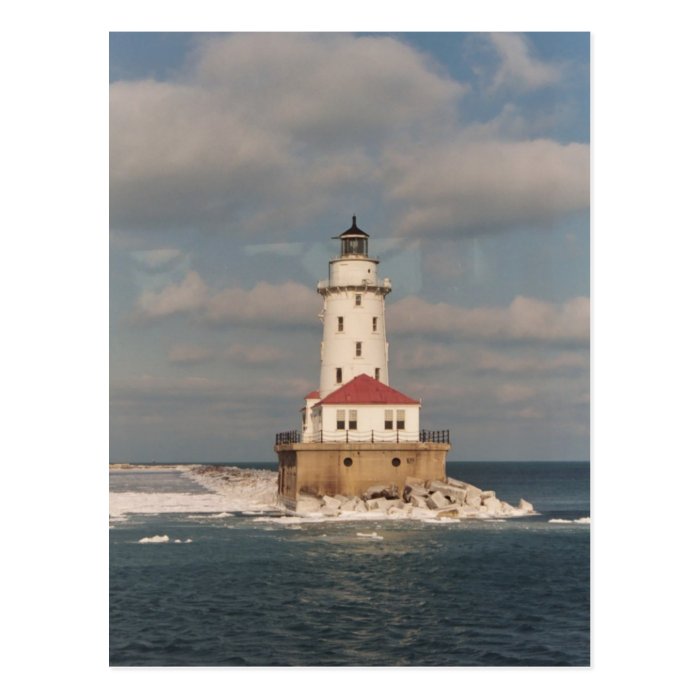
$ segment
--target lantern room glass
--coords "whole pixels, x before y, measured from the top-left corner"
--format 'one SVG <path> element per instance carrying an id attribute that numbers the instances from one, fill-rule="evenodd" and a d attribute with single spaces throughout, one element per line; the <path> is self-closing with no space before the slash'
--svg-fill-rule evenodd
<path id="1" fill-rule="evenodd" d="M 357 256 L 367 256 L 367 239 L 358 237 L 359 238 L 345 238 L 341 240 L 341 255 L 346 256 L 352 255 Z"/>

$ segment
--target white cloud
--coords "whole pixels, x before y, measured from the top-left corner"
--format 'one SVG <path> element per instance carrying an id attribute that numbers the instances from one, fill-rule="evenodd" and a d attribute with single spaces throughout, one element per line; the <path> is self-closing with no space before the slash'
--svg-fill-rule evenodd
<path id="1" fill-rule="evenodd" d="M 245 345 L 238 343 L 234 343 L 224 353 L 225 358 L 234 361 L 239 365 L 267 365 L 276 363 L 287 357 L 287 353 L 282 348 L 274 346 L 261 344 Z"/>
<path id="2" fill-rule="evenodd" d="M 164 249 L 159 249 L 139 251 L 135 251 L 131 253 L 132 258 L 134 259 L 138 266 L 150 271 L 157 272 L 168 268 L 182 261 L 185 256 L 179 249 L 168 248 Z"/>
<path id="3" fill-rule="evenodd" d="M 215 292 L 210 291 L 196 271 L 189 271 L 181 283 L 172 284 L 157 292 L 145 291 L 138 300 L 134 312 L 134 319 L 142 323 L 181 314 L 193 314 L 201 320 L 214 325 L 242 324 L 264 326 L 270 325 L 283 327 L 296 326 L 307 326 L 318 322 L 320 303 L 318 296 L 306 286 L 291 281 L 277 285 L 261 282 L 251 289 L 230 288 Z"/>
<path id="4" fill-rule="evenodd" d="M 209 349 L 201 346 L 193 345 L 176 344 L 169 349 L 167 357 L 168 361 L 174 364 L 185 365 L 193 365 L 200 364 L 213 358 L 213 352 Z"/>
<path id="5" fill-rule="evenodd" d="M 433 304 L 415 297 L 407 297 L 390 306 L 390 333 L 438 334 L 450 337 L 515 340 L 523 340 L 586 343 L 589 337 L 589 299 L 578 297 L 559 304 L 519 296 L 507 307 L 486 307 L 467 309 L 444 303 Z"/>
<path id="6" fill-rule="evenodd" d="M 506 86 L 522 90 L 529 90 L 539 88 L 556 83 L 562 78 L 561 66 L 545 63 L 532 56 L 526 39 L 520 35 L 509 33 L 495 33 L 490 35 L 490 40 L 498 53 L 501 60 L 501 64 L 493 83 L 495 88 Z"/>
<path id="7" fill-rule="evenodd" d="M 402 370 L 430 369 L 448 367 L 457 363 L 461 355 L 454 349 L 435 343 L 424 342 L 419 344 L 408 346 L 399 344 L 395 352 L 394 361 L 397 367 Z"/>
<path id="8" fill-rule="evenodd" d="M 322 210 L 334 193 L 346 192 L 348 186 L 369 186 L 376 178 L 376 153 L 382 140 L 408 134 L 434 133 L 440 124 L 453 122 L 455 103 L 466 87 L 437 72 L 422 55 L 393 38 L 319 34 L 309 35 L 283 34 L 237 34 L 201 41 L 191 69 L 169 82 L 146 80 L 114 83 L 110 91 L 110 148 L 112 225 L 205 226 L 243 219 L 248 230 L 303 221 Z"/>
<path id="9" fill-rule="evenodd" d="M 207 299 L 207 288 L 199 275 L 194 271 L 189 271 L 181 284 L 171 284 L 159 292 L 147 291 L 142 294 L 137 303 L 137 316 L 138 320 L 155 319 L 190 312 L 200 309 L 205 303 Z"/>
<path id="10" fill-rule="evenodd" d="M 468 138 L 436 145 L 419 145 L 390 152 L 385 159 L 388 200 L 406 205 L 397 231 L 402 235 L 419 237 L 437 233 L 454 237 L 468 234 L 504 230 L 514 226 L 550 224 L 564 214 L 587 209 L 589 205 L 589 146 L 581 144 L 564 145 L 545 139 L 515 142 L 476 142 Z"/>
<path id="11" fill-rule="evenodd" d="M 484 351 L 479 356 L 476 362 L 476 369 L 507 374 L 551 374 L 569 370 L 587 370 L 589 366 L 587 354 L 580 352 L 562 352 L 550 357 L 538 355 L 513 355 L 488 351 Z"/>
<path id="12" fill-rule="evenodd" d="M 495 388 L 495 394 L 499 402 L 507 404 L 521 403 L 535 396 L 536 392 L 532 387 L 520 384 L 503 384 Z"/>

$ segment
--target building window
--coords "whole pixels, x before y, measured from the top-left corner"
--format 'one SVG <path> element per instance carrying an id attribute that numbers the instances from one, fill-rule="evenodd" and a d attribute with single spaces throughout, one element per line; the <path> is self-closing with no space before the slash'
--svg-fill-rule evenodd
<path id="1" fill-rule="evenodd" d="M 344 318 L 342 317 L 337 317 L 337 331 L 341 333 L 344 329 Z"/>
<path id="2" fill-rule="evenodd" d="M 387 409 L 385 412 L 385 430 L 393 430 L 393 410 Z"/>
<path id="3" fill-rule="evenodd" d="M 356 342 L 356 348 L 355 352 L 357 358 L 362 356 L 362 343 L 360 342 Z"/>
<path id="4" fill-rule="evenodd" d="M 348 423 L 349 430 L 357 430 L 357 410 L 349 410 Z"/>
<path id="5" fill-rule="evenodd" d="M 361 306 L 362 299 L 362 295 L 360 294 L 356 294 L 355 297 L 355 305 L 357 306 Z"/>
<path id="6" fill-rule="evenodd" d="M 336 383 L 341 384 L 342 384 L 342 368 L 336 368 Z"/>
<path id="7" fill-rule="evenodd" d="M 353 461 L 350 457 L 346 457 L 343 461 L 344 466 L 348 467 L 352 466 L 353 462 Z"/>
<path id="8" fill-rule="evenodd" d="M 405 429 L 405 410 L 401 409 L 397 409 L 397 416 L 396 425 L 397 429 L 401 430 Z"/>
<path id="9" fill-rule="evenodd" d="M 374 372 L 375 378 L 378 382 L 380 379 L 380 368 L 375 368 L 375 374 Z"/>
<path id="10" fill-rule="evenodd" d="M 373 317 L 372 320 L 372 331 L 375 332 L 377 331 L 378 321 L 378 317 Z"/>
<path id="11" fill-rule="evenodd" d="M 337 430 L 345 430 L 345 409 L 338 409 L 336 413 L 336 424 Z"/>
<path id="12" fill-rule="evenodd" d="M 401 460 L 398 458 L 396 457 L 392 459 L 392 466 L 397 467 L 399 467 L 401 463 Z"/>

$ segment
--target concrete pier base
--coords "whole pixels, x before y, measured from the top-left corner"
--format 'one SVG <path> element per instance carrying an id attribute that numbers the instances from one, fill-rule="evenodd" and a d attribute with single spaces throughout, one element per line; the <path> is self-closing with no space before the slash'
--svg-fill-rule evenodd
<path id="1" fill-rule="evenodd" d="M 381 443 L 298 443 L 275 445 L 278 456 L 278 493 L 280 504 L 294 511 L 300 496 L 306 494 L 319 497 L 341 495 L 351 497 L 362 496 L 367 489 L 376 485 L 384 485 L 397 488 L 398 495 L 402 493 L 407 479 L 414 478 L 424 482 L 432 480 L 444 481 L 446 477 L 446 456 L 450 448 L 449 443 L 413 442 Z"/>

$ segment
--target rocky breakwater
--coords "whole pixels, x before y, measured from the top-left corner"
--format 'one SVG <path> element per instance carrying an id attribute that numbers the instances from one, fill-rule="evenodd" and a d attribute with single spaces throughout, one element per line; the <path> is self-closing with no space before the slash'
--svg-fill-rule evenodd
<path id="1" fill-rule="evenodd" d="M 377 484 L 367 489 L 361 497 L 349 497 L 341 495 L 328 495 L 318 496 L 303 493 L 297 500 L 296 514 L 319 515 L 344 518 L 382 516 L 397 518 L 423 519 L 430 518 L 476 518 L 481 519 L 519 517 L 536 514 L 533 505 L 521 498 L 517 507 L 497 498 L 494 491 L 481 489 L 475 486 L 449 477 L 444 481 L 424 481 L 409 477 L 401 494 L 394 484 Z"/>

